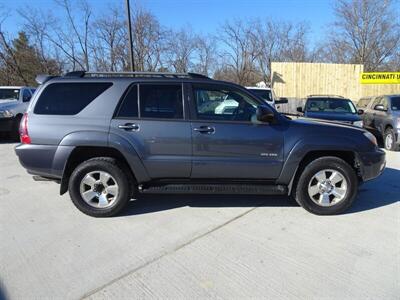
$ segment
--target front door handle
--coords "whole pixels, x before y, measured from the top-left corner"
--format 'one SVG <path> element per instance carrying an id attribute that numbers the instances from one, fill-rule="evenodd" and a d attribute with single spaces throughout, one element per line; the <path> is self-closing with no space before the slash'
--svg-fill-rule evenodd
<path id="1" fill-rule="evenodd" d="M 136 124 L 132 123 L 125 123 L 127 124 L 119 125 L 118 124 L 118 128 L 123 129 L 127 131 L 138 131 L 140 128 L 140 126 Z"/>
<path id="2" fill-rule="evenodd" d="M 206 126 L 201 126 L 197 128 L 192 129 L 197 132 L 202 133 L 210 134 L 215 132 L 215 128 L 214 127 Z"/>

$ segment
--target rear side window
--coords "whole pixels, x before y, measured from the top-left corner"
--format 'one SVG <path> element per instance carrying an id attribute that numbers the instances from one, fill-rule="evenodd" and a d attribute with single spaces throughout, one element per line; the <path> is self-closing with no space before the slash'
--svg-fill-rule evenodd
<path id="1" fill-rule="evenodd" d="M 117 117 L 124 118 L 133 118 L 138 117 L 138 92 L 137 85 L 133 85 L 135 86 L 131 86 L 123 100 L 119 110 L 117 114 Z"/>
<path id="2" fill-rule="evenodd" d="M 74 115 L 80 112 L 96 98 L 112 85 L 112 83 L 86 82 L 82 82 L 78 83 L 54 83 L 49 85 L 42 93 L 39 98 L 34 110 L 34 114 L 59 115 Z"/>
<path id="3" fill-rule="evenodd" d="M 174 119 L 183 119 L 182 87 L 181 85 L 156 85 L 151 84 L 147 85 L 140 85 L 139 89 L 140 97 L 140 116 L 143 118 L 151 118 Z"/>

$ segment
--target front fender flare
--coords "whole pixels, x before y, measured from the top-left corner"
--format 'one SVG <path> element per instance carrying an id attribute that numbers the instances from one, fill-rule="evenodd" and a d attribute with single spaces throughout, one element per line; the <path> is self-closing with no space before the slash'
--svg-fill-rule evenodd
<path id="1" fill-rule="evenodd" d="M 307 154 L 314 151 L 346 151 L 355 153 L 356 149 L 352 140 L 348 138 L 340 136 L 330 136 L 326 137 L 320 136 L 312 136 L 299 140 L 292 148 L 289 152 L 287 157 L 282 168 L 280 175 L 277 180 L 277 184 L 284 184 L 289 185 L 293 179 L 296 172 L 300 163 Z"/>

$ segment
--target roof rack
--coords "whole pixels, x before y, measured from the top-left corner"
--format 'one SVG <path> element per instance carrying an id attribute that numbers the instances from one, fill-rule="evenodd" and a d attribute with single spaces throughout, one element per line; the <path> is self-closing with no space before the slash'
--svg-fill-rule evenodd
<path id="1" fill-rule="evenodd" d="M 340 98 L 344 98 L 344 97 L 340 95 L 336 95 L 332 94 L 333 95 L 325 94 L 317 94 L 315 95 L 308 95 L 307 98 L 310 97 L 333 97 Z"/>
<path id="2" fill-rule="evenodd" d="M 196 78 L 211 79 L 203 74 L 193 73 L 183 73 L 161 72 L 96 72 L 76 71 L 72 71 L 74 72 L 69 72 L 64 75 L 64 77 L 151 77 L 174 78 Z"/>

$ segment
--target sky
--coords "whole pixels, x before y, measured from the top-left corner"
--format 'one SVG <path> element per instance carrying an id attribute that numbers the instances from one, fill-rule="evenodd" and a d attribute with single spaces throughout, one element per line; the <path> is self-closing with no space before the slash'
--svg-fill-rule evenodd
<path id="1" fill-rule="evenodd" d="M 300 22 L 304 21 L 309 25 L 311 32 L 309 39 L 311 44 L 315 44 L 322 40 L 330 24 L 334 21 L 333 8 L 335 0 L 229 0 L 131 0 L 131 6 L 137 3 L 152 12 L 159 20 L 161 24 L 168 27 L 177 29 L 188 26 L 192 27 L 193 31 L 205 34 L 215 34 L 219 25 L 223 24 L 226 20 L 259 18 L 262 20 L 283 21 Z M 10 12 L 10 16 L 3 25 L 8 32 L 14 34 L 21 29 L 23 21 L 14 10 L 28 6 L 39 7 L 44 10 L 49 10 L 56 11 L 57 7 L 52 0 L 0 0 L 0 3 L 4 5 Z M 121 9 L 124 9 L 125 0 L 88 0 L 94 10 L 95 14 L 102 14 L 107 12 L 108 4 L 114 2 L 121 2 Z"/>

